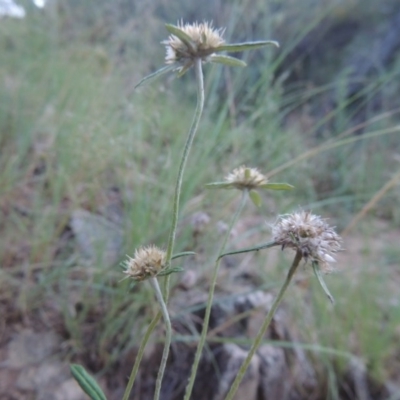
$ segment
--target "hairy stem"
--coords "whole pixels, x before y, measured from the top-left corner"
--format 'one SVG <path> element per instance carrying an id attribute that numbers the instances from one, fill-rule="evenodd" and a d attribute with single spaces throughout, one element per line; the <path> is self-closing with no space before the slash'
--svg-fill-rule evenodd
<path id="1" fill-rule="evenodd" d="M 225 399 L 226 400 L 232 400 L 241 382 L 250 363 L 252 358 L 259 347 L 264 337 L 265 333 L 271 322 L 274 316 L 277 309 L 280 304 L 294 274 L 302 258 L 302 254 L 298 250 L 291 266 L 289 270 L 285 281 L 283 285 L 280 290 L 259 331 L 246 358 L 241 366 L 235 379 Z"/>
<path id="2" fill-rule="evenodd" d="M 166 267 L 168 268 L 170 265 L 174 247 L 179 214 L 180 199 L 183 176 L 184 171 L 189 154 L 195 135 L 197 131 L 204 106 L 204 85 L 201 59 L 196 59 L 194 63 L 197 86 L 197 103 L 192 123 L 188 135 L 182 155 L 177 178 L 175 189 L 173 204 L 172 223 L 170 231 L 166 253 Z M 167 304 L 169 297 L 170 274 L 165 278 L 164 285 L 164 295 L 165 301 Z"/>
<path id="3" fill-rule="evenodd" d="M 178 220 L 180 197 L 183 175 L 186 163 L 193 140 L 197 130 L 204 106 L 204 85 L 201 59 L 195 61 L 195 69 L 197 85 L 197 103 L 195 112 L 191 127 L 189 132 L 183 152 L 176 182 L 173 207 L 173 215 L 171 228 L 167 247 L 166 262 L 166 267 L 170 267 L 174 246 Z M 129 379 L 128 385 L 124 394 L 123 400 L 128 400 L 131 391 L 138 372 L 145 348 L 149 340 L 151 335 L 160 319 L 162 315 L 160 311 L 153 319 L 149 325 L 143 338 Z M 167 275 L 164 282 L 164 295 L 165 303 L 168 303 L 169 295 L 170 275 Z M 166 339 L 165 346 L 170 346 L 170 342 Z"/>
<path id="4" fill-rule="evenodd" d="M 216 262 L 210 286 L 202 330 L 199 342 L 197 348 L 190 376 L 186 388 L 184 400 L 189 400 L 192 393 L 194 383 L 198 367 L 201 357 L 203 348 L 206 340 L 209 323 L 215 288 L 220 265 L 222 259 L 221 256 L 225 250 L 226 245 L 233 227 L 237 221 L 247 199 L 247 191 L 243 189 L 241 200 L 239 206 L 231 220 L 231 221 L 223 241 Z"/>

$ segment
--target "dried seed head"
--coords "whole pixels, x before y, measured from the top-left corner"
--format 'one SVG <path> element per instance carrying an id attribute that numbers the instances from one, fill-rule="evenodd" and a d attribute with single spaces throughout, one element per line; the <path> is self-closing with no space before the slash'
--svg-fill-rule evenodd
<path id="1" fill-rule="evenodd" d="M 185 24 L 182 21 L 176 26 L 181 30 L 191 39 L 191 45 L 184 43 L 181 39 L 174 35 L 169 36 L 168 40 L 161 42 L 166 45 L 166 56 L 165 60 L 167 64 L 172 64 L 179 62 L 183 64 L 186 69 L 191 66 L 196 58 L 200 58 L 205 61 L 220 46 L 224 43 L 222 36 L 224 29 L 214 29 L 211 23 L 205 22 L 201 23 Z"/>
<path id="2" fill-rule="evenodd" d="M 281 216 L 272 228 L 273 240 L 283 248 L 288 247 L 300 251 L 305 259 L 311 259 L 311 261 L 315 261 L 326 271 L 330 270 L 330 263 L 335 261 L 332 255 L 340 250 L 342 241 L 339 235 L 320 217 L 312 214 L 308 211 L 302 211 L 289 215 Z"/>
<path id="3" fill-rule="evenodd" d="M 164 268 L 166 259 L 166 253 L 155 246 L 153 244 L 152 246 L 144 247 L 135 250 L 134 259 L 128 256 L 128 260 L 123 263 L 126 268 L 124 272 L 127 276 L 132 278 L 137 281 L 141 281 L 157 275 Z"/>
<path id="4" fill-rule="evenodd" d="M 171 71 L 178 71 L 177 76 L 181 77 L 192 67 L 196 64 L 199 68 L 198 72 L 202 76 L 201 66 L 202 62 L 210 62 L 235 67 L 245 67 L 246 63 L 239 58 L 221 54 L 223 52 L 242 52 L 248 50 L 252 50 L 266 46 L 271 45 L 279 47 L 278 43 L 270 40 L 266 41 L 258 41 L 230 44 L 226 44 L 223 38 L 224 29 L 214 29 L 211 23 L 205 22 L 201 23 L 185 24 L 181 21 L 176 26 L 171 24 L 165 24 L 166 28 L 170 34 L 167 40 L 160 42 L 166 46 L 166 54 L 165 61 L 167 65 L 150 74 L 142 79 L 135 87 L 136 88 L 147 82 L 167 73 Z"/>
<path id="5" fill-rule="evenodd" d="M 255 189 L 267 183 L 268 179 L 255 168 L 249 168 L 244 165 L 240 167 L 233 170 L 230 174 L 225 177 L 225 181 L 230 184 L 234 187 L 240 190 L 250 190 Z"/>

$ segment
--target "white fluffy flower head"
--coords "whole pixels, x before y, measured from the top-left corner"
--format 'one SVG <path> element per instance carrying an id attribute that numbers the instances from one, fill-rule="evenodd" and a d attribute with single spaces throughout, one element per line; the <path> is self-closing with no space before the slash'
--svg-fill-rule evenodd
<path id="1" fill-rule="evenodd" d="M 166 258 L 166 253 L 162 250 L 153 245 L 152 246 L 144 247 L 135 250 L 134 259 L 128 256 L 128 260 L 123 263 L 126 268 L 124 272 L 127 276 L 132 278 L 137 281 L 141 281 L 149 278 L 154 277 L 160 273 L 165 266 Z"/>
<path id="2" fill-rule="evenodd" d="M 215 50 L 225 42 L 222 36 L 224 29 L 217 29 L 213 28 L 212 24 L 207 22 L 199 23 L 196 22 L 192 24 L 180 22 L 177 26 L 180 29 L 191 39 L 191 45 L 189 45 L 176 36 L 171 34 L 168 39 L 162 43 L 166 45 L 166 64 L 172 64 L 178 62 L 182 62 L 185 64 L 192 63 L 195 58 L 200 58 L 206 61 L 209 56 L 214 53 Z"/>
<path id="3" fill-rule="evenodd" d="M 255 189 L 267 183 L 268 179 L 261 173 L 255 168 L 249 168 L 243 165 L 235 169 L 229 174 L 225 178 L 226 183 L 230 184 L 234 187 L 240 190 L 250 190 Z"/>
<path id="4" fill-rule="evenodd" d="M 322 218 L 307 211 L 301 211 L 293 214 L 281 216 L 272 228 L 273 240 L 283 248 L 288 247 L 301 252 L 304 258 L 316 262 L 326 271 L 330 271 L 330 263 L 335 262 L 333 255 L 342 249 L 341 244 L 342 240 L 332 227 L 329 226 Z"/>

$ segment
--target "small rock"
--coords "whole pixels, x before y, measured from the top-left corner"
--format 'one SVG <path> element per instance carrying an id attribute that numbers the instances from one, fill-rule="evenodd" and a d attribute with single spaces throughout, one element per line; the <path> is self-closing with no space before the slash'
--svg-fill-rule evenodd
<path id="1" fill-rule="evenodd" d="M 286 363 L 284 350 L 279 347 L 268 345 L 263 345 L 257 352 L 261 362 L 260 369 L 261 378 L 260 379 L 262 400 L 274 400 L 278 399 L 282 400 L 286 399 L 288 389 L 285 384 L 285 381 L 289 381 L 288 369 Z"/>
<path id="2" fill-rule="evenodd" d="M 37 373 L 34 380 L 37 388 L 50 383 L 57 384 L 62 382 L 67 379 L 70 375 L 69 369 L 66 364 L 64 364 L 59 361 L 53 361 L 40 365 L 37 370 Z"/>
<path id="3" fill-rule="evenodd" d="M 222 370 L 219 382 L 219 387 L 213 399 L 216 400 L 220 400 L 224 399 L 230 388 L 240 368 L 248 353 L 237 345 L 235 344 L 229 343 L 222 346 L 221 354 L 219 356 L 220 369 Z M 258 356 L 254 355 L 234 398 L 236 400 L 256 400 L 260 376 L 259 370 L 260 366 L 260 360 Z"/>
<path id="4" fill-rule="evenodd" d="M 41 333 L 34 333 L 28 330 L 25 330 L 15 336 L 9 344 L 8 349 L 8 355 L 7 366 L 14 369 L 37 363 L 54 353 L 61 343 L 61 338 L 53 332 Z"/>
<path id="5" fill-rule="evenodd" d="M 34 382 L 37 371 L 37 368 L 34 366 L 27 366 L 21 370 L 15 385 L 16 388 L 22 390 L 34 390 L 35 388 L 35 382 Z"/>
<path id="6" fill-rule="evenodd" d="M 59 361 L 51 361 L 42 363 L 37 366 L 30 366 L 23 368 L 18 378 L 16 385 L 17 388 L 23 390 L 37 390 L 39 391 L 46 387 L 58 385 L 70 377 L 70 373 L 66 364 L 63 364 Z"/>
<path id="7" fill-rule="evenodd" d="M 76 381 L 72 378 L 65 381 L 58 387 L 53 396 L 54 400 L 86 400 L 87 397 L 82 390 Z"/>
<path id="8" fill-rule="evenodd" d="M 101 263 L 107 265 L 114 264 L 120 258 L 123 244 L 123 232 L 120 226 L 99 215 L 94 214 L 82 209 L 73 212 L 71 219 L 71 227 L 75 236 L 83 257 L 90 263 Z"/>

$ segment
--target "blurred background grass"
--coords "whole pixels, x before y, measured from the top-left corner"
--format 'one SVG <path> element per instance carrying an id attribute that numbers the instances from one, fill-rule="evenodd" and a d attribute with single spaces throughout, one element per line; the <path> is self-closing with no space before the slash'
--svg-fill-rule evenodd
<path id="1" fill-rule="evenodd" d="M 183 185 L 181 227 L 176 250 L 195 250 L 200 254 L 197 266 L 204 274 L 211 265 L 203 254 L 213 254 L 218 235 L 216 224 L 229 218 L 234 192 L 204 192 L 204 184 L 218 180 L 240 164 L 257 167 L 276 181 L 286 181 L 296 186 L 295 192 L 265 194 L 261 211 L 249 207 L 244 219 L 258 216 L 257 223 L 241 231 L 235 242 L 270 237 L 265 222 L 300 206 L 331 217 L 341 231 L 399 169 L 400 56 L 396 45 L 390 58 L 380 60 L 398 6 L 397 1 L 349 0 L 268 1 L 264 0 L 188 2 L 156 0 L 136 3 L 128 0 L 85 2 L 71 0 L 62 2 L 52 1 L 42 10 L 25 1 L 27 16 L 22 20 L 0 19 L 0 188 L 0 297 L 2 314 L 8 328 L 20 322 L 34 326 L 50 326 L 66 338 L 65 358 L 83 360 L 94 371 L 105 371 L 135 345 L 156 308 L 147 287 L 133 287 L 122 278 L 119 262 L 137 246 L 152 243 L 165 247 L 177 162 L 194 109 L 195 92 L 190 73 L 178 80 L 171 75 L 134 92 L 132 87 L 145 75 L 163 65 L 164 49 L 160 42 L 166 38 L 164 22 L 213 20 L 215 27 L 226 27 L 225 38 L 230 42 L 263 39 L 279 40 L 282 49 L 251 52 L 246 57 L 246 71 L 205 65 L 206 103 L 205 112 L 187 169 Z M 362 356 L 377 380 L 394 379 L 400 374 L 398 347 L 400 323 L 398 281 L 400 255 L 398 248 L 400 186 L 394 185 L 345 238 L 346 253 L 339 261 L 341 272 L 326 279 L 338 301 L 333 311 L 313 283 L 308 289 L 307 319 L 294 318 L 306 341 Z M 109 205 L 116 205 L 124 243 L 117 260 L 107 264 L 102 257 L 90 265 L 81 262 L 70 219 L 77 209 L 105 215 Z M 286 261 L 268 265 L 268 257 L 257 256 L 251 261 L 262 276 L 261 284 L 281 280 Z M 200 238 L 194 232 L 190 216 L 200 211 L 209 214 L 212 224 Z M 294 315 L 304 315 L 304 292 L 297 287 L 289 304 Z M 337 372 L 340 364 L 333 355 L 329 360 Z M 362 70 L 371 56 L 374 68 Z M 324 354 L 315 360 L 326 366 Z"/>

